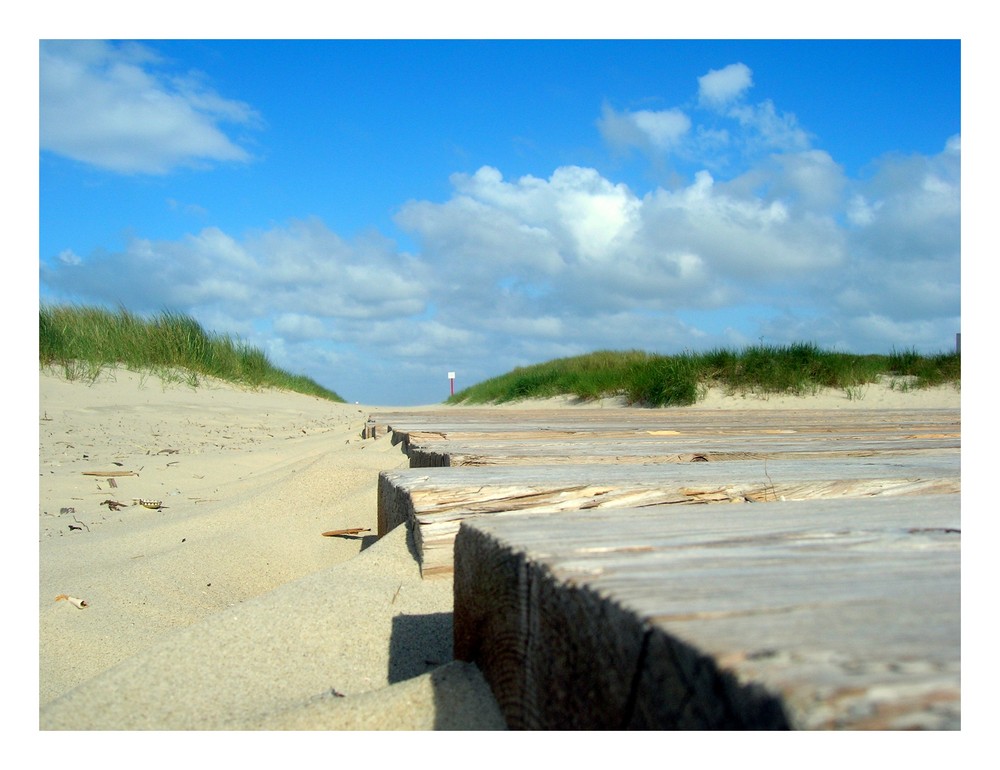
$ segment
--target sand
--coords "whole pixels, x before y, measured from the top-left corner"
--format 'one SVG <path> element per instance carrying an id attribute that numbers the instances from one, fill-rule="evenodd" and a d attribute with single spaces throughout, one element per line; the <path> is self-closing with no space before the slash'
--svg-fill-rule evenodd
<path id="1" fill-rule="evenodd" d="M 68 382 L 52 370 L 39 374 L 39 725 L 42 730 L 504 730 L 503 718 L 476 666 L 452 660 L 451 579 L 422 580 L 404 527 L 376 541 L 376 484 L 379 470 L 406 467 L 406 458 L 388 438 L 362 439 L 368 415 L 410 408 L 336 404 L 304 395 L 272 391 L 255 392 L 204 380 L 196 387 L 119 370 L 106 373 L 95 383 Z M 910 392 L 882 383 L 851 399 L 843 391 L 827 391 L 802 399 L 735 397 L 713 392 L 698 408 L 959 408 L 961 397 L 956 387 Z M 572 398 L 505 406 L 576 408 Z M 322 532 L 352 528 L 371 530 L 348 536 L 324 537 Z M 84 599 L 88 606 L 80 610 L 59 595 Z M 138 499 L 161 501 L 157 510 L 133 503 Z M 596 405 L 616 409 L 622 404 L 610 398 Z"/>

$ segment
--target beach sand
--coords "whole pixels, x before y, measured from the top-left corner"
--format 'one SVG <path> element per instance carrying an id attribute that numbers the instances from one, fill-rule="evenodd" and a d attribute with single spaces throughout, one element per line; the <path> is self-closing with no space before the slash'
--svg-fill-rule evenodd
<path id="1" fill-rule="evenodd" d="M 381 411 L 412 411 L 409 407 L 376 407 L 334 403 L 294 393 L 246 390 L 204 379 L 196 388 L 120 370 L 105 373 L 94 384 L 66 380 L 54 371 L 41 371 L 39 397 L 39 701 L 41 730 L 503 730 L 505 725 L 488 687 L 475 666 L 452 660 L 451 579 L 422 580 L 405 527 L 375 540 L 378 471 L 407 466 L 405 455 L 388 438 L 362 439 L 366 418 Z M 955 387 L 907 391 L 872 385 L 852 401 L 842 390 L 801 398 L 733 397 L 714 392 L 694 409 L 749 408 L 959 408 L 961 394 Z M 563 398 L 497 408 L 576 408 L 572 399 Z M 322 532 L 353 528 L 368 530 L 355 535 L 324 537 Z M 64 595 L 87 601 L 83 610 L 58 597 Z M 132 502 L 140 499 L 161 502 L 157 510 Z M 621 407 L 613 398 L 590 406 Z"/>

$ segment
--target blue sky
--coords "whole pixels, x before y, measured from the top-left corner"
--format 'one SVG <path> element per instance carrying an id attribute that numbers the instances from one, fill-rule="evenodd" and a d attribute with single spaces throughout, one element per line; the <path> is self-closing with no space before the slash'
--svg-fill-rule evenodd
<path id="1" fill-rule="evenodd" d="M 803 341 L 852 352 L 949 351 L 961 326 L 961 49 L 958 40 L 680 41 L 255 41 L 197 39 L 101 42 L 43 41 L 39 48 L 39 300 L 189 313 L 210 330 L 237 336 L 261 348 L 281 367 L 308 375 L 354 402 L 395 405 L 438 402 L 447 396 L 450 370 L 459 388 L 523 365 L 600 349 L 641 349 L 663 353 Z"/>

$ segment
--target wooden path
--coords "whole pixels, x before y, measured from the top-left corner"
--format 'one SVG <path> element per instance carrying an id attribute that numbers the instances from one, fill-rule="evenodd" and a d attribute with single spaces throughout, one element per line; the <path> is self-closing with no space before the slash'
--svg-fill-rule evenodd
<path id="1" fill-rule="evenodd" d="M 955 728 L 960 727 L 960 418 L 958 410 L 881 411 L 487 410 L 462 409 L 378 415 L 379 426 L 405 445 L 412 467 L 379 475 L 378 534 L 402 524 L 411 527 L 424 576 L 455 576 L 455 656 L 480 665 L 511 727 L 536 729 Z"/>

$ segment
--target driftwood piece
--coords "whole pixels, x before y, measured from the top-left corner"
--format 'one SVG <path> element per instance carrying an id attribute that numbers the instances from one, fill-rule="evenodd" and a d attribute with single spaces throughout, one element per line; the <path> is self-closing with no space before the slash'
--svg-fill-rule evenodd
<path id="1" fill-rule="evenodd" d="M 357 535 L 364 532 L 370 532 L 371 528 L 349 528 L 343 529 L 322 532 L 323 537 L 350 536 Z"/>
<path id="2" fill-rule="evenodd" d="M 576 511 L 556 517 L 537 515 L 483 517 L 463 522 L 455 547 L 455 655 L 478 664 L 490 684 L 510 727 L 534 729 L 898 729 L 903 728 L 956 729 L 960 728 L 960 516 L 958 495 L 852 500 L 818 500 L 706 509 L 691 508 Z"/>

